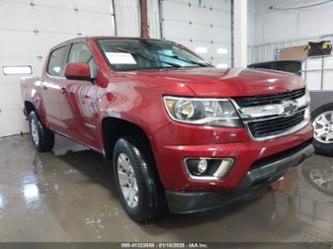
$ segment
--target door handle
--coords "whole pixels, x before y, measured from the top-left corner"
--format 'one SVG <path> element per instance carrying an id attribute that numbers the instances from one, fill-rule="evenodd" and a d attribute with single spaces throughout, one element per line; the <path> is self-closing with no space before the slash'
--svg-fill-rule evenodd
<path id="1" fill-rule="evenodd" d="M 42 82 L 41 88 L 42 86 L 42 90 L 47 90 L 48 89 Z"/>
<path id="2" fill-rule="evenodd" d="M 64 94 L 68 93 L 67 92 L 66 88 L 60 88 L 59 92 L 64 95 Z"/>

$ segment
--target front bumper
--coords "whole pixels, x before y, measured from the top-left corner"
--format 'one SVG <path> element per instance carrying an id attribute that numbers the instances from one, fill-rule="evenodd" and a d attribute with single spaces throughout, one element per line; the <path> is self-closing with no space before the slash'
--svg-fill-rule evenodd
<path id="1" fill-rule="evenodd" d="M 154 134 L 153 148 L 160 178 L 164 187 L 167 191 L 180 192 L 216 192 L 233 190 L 238 187 L 242 179 L 251 168 L 254 163 L 265 158 L 276 155 L 289 149 L 294 148 L 312 139 L 313 135 L 313 129 L 310 122 L 306 127 L 292 134 L 265 141 L 255 141 L 250 138 L 246 129 L 238 128 L 234 129 L 230 128 L 219 128 L 203 127 L 177 124 L 171 124 L 164 127 Z M 196 158 L 233 158 L 235 161 L 227 175 L 222 180 L 205 180 L 191 179 L 186 171 L 184 164 L 184 159 L 189 157 Z"/>
<path id="2" fill-rule="evenodd" d="M 166 195 L 169 209 L 172 213 L 189 213 L 203 211 L 224 206 L 237 200 L 245 198 L 261 188 L 270 184 L 286 174 L 289 169 L 300 164 L 315 152 L 310 140 L 304 143 L 281 153 L 256 161 L 251 167 L 251 168 L 242 179 L 239 185 L 234 189 L 229 191 L 209 192 L 188 192 L 166 191 Z"/>

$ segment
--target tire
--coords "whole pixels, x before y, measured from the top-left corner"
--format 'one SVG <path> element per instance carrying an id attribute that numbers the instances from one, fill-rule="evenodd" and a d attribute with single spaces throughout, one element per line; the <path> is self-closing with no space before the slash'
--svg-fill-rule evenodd
<path id="1" fill-rule="evenodd" d="M 141 145 L 132 138 L 127 137 L 118 139 L 114 146 L 113 157 L 113 169 L 117 191 L 122 205 L 130 218 L 139 223 L 145 223 L 163 215 L 166 213 L 166 208 L 164 190 L 159 180 L 151 153 L 148 149 Z"/>
<path id="2" fill-rule="evenodd" d="M 33 144 L 35 148 L 38 152 L 48 152 L 52 150 L 54 146 L 54 133 L 50 130 L 43 126 L 43 125 L 40 121 L 37 115 L 34 111 L 31 111 L 29 115 L 29 125 L 31 137 Z"/>
<path id="3" fill-rule="evenodd" d="M 327 156 L 333 156 L 333 137 L 331 137 L 333 134 L 333 104 L 329 104 L 316 109 L 312 114 L 312 119 L 315 132 L 314 133 L 314 138 L 313 142 L 315 149 L 316 153 L 319 154 Z M 324 116 L 329 119 L 330 117 L 329 123 L 324 127 L 323 119 L 319 119 Z M 327 133 L 320 137 L 319 135 L 323 128 Z M 327 136 L 330 139 L 326 140 Z M 326 125 L 326 120 L 325 123 Z"/>

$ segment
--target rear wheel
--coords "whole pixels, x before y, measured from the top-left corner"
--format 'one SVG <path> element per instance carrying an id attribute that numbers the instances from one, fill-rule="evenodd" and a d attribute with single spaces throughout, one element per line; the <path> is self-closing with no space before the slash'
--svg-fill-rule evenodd
<path id="1" fill-rule="evenodd" d="M 37 115 L 34 111 L 31 111 L 29 115 L 29 124 L 32 141 L 34 145 L 34 146 L 38 152 L 47 152 L 52 150 L 54 146 L 54 133 L 50 130 L 43 126 L 43 125 L 40 121 Z"/>
<path id="2" fill-rule="evenodd" d="M 138 222 L 146 222 L 164 214 L 166 209 L 164 199 L 164 192 L 156 173 L 153 162 L 147 150 L 133 139 L 128 137 L 124 138 L 120 138 L 115 144 L 113 156 L 113 168 L 117 190 L 123 207 L 129 216 L 134 220 Z"/>

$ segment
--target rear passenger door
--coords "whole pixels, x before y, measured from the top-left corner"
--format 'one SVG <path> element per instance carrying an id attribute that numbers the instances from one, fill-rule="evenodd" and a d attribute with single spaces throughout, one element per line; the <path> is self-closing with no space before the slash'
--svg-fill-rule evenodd
<path id="1" fill-rule="evenodd" d="M 61 86 L 63 90 L 63 94 L 60 97 L 59 102 L 61 106 L 62 116 L 62 122 L 65 126 L 64 128 L 69 131 L 71 135 L 83 143 L 92 147 L 97 148 L 96 135 L 97 119 L 98 112 L 96 95 L 99 87 L 91 81 L 77 80 L 71 80 L 67 79 Z M 71 44 L 67 58 L 66 63 L 85 62 L 89 64 L 92 76 L 97 75 L 97 67 L 89 46 L 84 42 L 79 42 Z"/>

